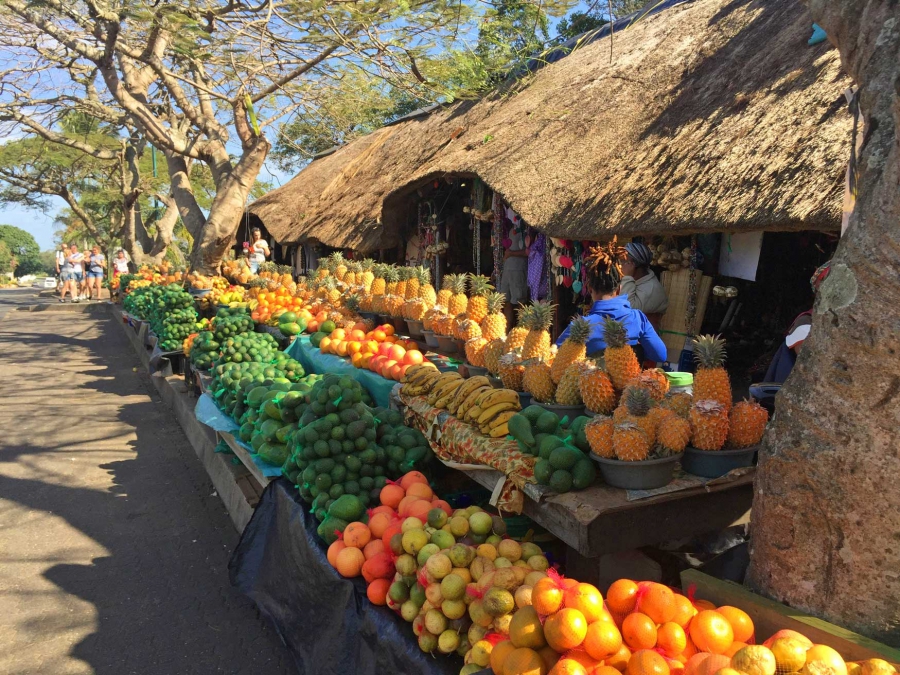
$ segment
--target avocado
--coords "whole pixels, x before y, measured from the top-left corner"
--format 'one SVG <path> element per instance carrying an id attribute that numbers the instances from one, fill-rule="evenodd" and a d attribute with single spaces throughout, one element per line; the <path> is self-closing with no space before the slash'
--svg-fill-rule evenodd
<path id="1" fill-rule="evenodd" d="M 359 498 L 354 494 L 349 494 L 345 484 L 345 494 L 336 498 L 329 511 L 330 516 L 339 518 L 348 522 L 356 521 L 365 513 L 365 508 Z M 358 485 L 356 489 L 358 492 Z"/>
<path id="2" fill-rule="evenodd" d="M 317 529 L 317 533 L 322 540 L 329 546 L 337 539 L 336 531 L 341 532 L 347 527 L 348 522 L 336 517 L 332 515 L 328 515 L 320 524 Z M 331 505 L 333 509 L 334 504 Z"/>
<path id="3" fill-rule="evenodd" d="M 549 482 L 549 485 L 551 489 L 558 493 L 564 493 L 570 491 L 573 485 L 573 478 L 571 472 L 561 469 L 553 472 Z"/>
<path id="4" fill-rule="evenodd" d="M 574 447 L 564 445 L 553 449 L 549 457 L 549 462 L 554 469 L 571 469 L 578 461 L 584 457 L 582 453 Z"/>
<path id="5" fill-rule="evenodd" d="M 555 413 L 548 411 L 544 411 L 537 419 L 533 427 L 539 432 L 552 434 L 556 432 L 559 426 L 559 418 Z"/>
<path id="6" fill-rule="evenodd" d="M 548 485 L 553 472 L 553 469 L 548 460 L 544 459 L 540 459 L 535 463 L 534 470 L 534 475 L 537 482 L 542 485 Z"/>
<path id="7" fill-rule="evenodd" d="M 260 426 L 259 430 L 265 441 L 270 442 L 275 440 L 277 431 L 282 427 L 281 422 L 274 419 L 268 419 Z"/>
<path id="8" fill-rule="evenodd" d="M 248 405 L 254 408 L 259 408 L 263 401 L 263 397 L 268 393 L 268 388 L 259 386 L 250 390 L 250 391 L 247 395 L 247 401 Z"/>
<path id="9" fill-rule="evenodd" d="M 546 409 L 538 405 L 533 404 L 522 410 L 521 414 L 526 417 L 531 425 L 535 424 L 540 416 L 546 412 Z"/>
<path id="10" fill-rule="evenodd" d="M 239 434 L 241 440 L 245 442 L 250 442 L 254 429 L 254 425 L 249 422 L 242 424 Z"/>
<path id="11" fill-rule="evenodd" d="M 541 441 L 539 448 L 539 456 L 544 459 L 549 459 L 551 452 L 557 448 L 565 445 L 564 441 L 559 437 L 551 435 L 546 435 Z"/>
<path id="12" fill-rule="evenodd" d="M 529 446 L 535 446 L 535 439 L 532 432 L 531 422 L 523 413 L 516 413 L 508 420 L 507 424 L 510 435 L 517 440 Z"/>
<path id="13" fill-rule="evenodd" d="M 596 480 L 596 469 L 594 464 L 589 458 L 585 458 L 579 460 L 571 469 L 573 489 L 580 490 L 589 487 Z"/>

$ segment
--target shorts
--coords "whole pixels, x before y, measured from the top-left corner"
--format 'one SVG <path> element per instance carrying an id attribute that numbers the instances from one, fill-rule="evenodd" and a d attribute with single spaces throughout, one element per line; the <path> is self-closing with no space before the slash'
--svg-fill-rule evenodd
<path id="1" fill-rule="evenodd" d="M 102 271 L 98 272 L 96 272 L 88 271 L 86 274 L 86 278 L 91 279 L 97 278 L 98 279 L 103 279 L 104 275 Z"/>
<path id="2" fill-rule="evenodd" d="M 82 272 L 78 271 L 74 272 L 68 272 L 67 280 L 74 281 L 78 283 L 83 283 L 84 276 Z"/>
<path id="3" fill-rule="evenodd" d="M 511 257 L 504 261 L 499 291 L 505 294 L 508 300 L 512 305 L 516 305 L 520 303 L 528 302 L 530 294 L 527 281 L 528 259 L 523 257 Z"/>
<path id="4" fill-rule="evenodd" d="M 58 277 L 60 281 L 64 282 L 68 281 L 69 277 L 69 272 L 68 272 L 64 270 L 59 272 Z"/>
<path id="5" fill-rule="evenodd" d="M 260 263 L 255 261 L 250 260 L 249 265 L 250 271 L 254 274 L 258 274 Z"/>

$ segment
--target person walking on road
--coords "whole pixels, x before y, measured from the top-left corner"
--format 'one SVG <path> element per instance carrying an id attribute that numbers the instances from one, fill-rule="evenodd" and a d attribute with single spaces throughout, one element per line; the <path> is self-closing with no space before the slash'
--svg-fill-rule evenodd
<path id="1" fill-rule="evenodd" d="M 57 279 L 57 291 L 62 297 L 62 292 L 68 275 L 66 269 L 67 248 L 65 243 L 61 243 L 59 248 L 56 252 L 55 261 L 55 267 Z"/>
<path id="2" fill-rule="evenodd" d="M 78 251 L 77 244 L 72 243 L 69 248 L 69 252 L 66 258 L 66 269 L 67 277 L 59 302 L 65 302 L 65 295 L 67 291 L 69 292 L 73 303 L 79 303 L 79 293 L 84 280 L 84 255 Z"/>
<path id="3" fill-rule="evenodd" d="M 100 301 L 100 297 L 106 262 L 105 257 L 101 252 L 99 246 L 93 245 L 90 256 L 87 261 L 86 282 L 86 286 L 88 293 L 88 300 Z"/>

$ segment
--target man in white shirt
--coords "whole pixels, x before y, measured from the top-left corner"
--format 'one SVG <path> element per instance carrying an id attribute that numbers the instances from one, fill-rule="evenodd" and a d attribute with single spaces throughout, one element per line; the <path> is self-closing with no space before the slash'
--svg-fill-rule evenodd
<path id="1" fill-rule="evenodd" d="M 653 258 L 652 253 L 648 247 L 641 243 L 629 243 L 624 246 L 628 254 L 627 260 L 621 264 L 622 277 L 619 294 L 627 296 L 631 307 L 643 311 L 647 316 L 654 327 L 658 327 L 662 316 L 668 308 L 668 300 L 662 285 L 650 267 Z"/>

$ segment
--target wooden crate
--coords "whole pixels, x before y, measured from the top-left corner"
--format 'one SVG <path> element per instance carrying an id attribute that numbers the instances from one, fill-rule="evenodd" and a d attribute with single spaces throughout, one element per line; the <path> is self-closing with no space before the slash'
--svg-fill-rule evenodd
<path id="1" fill-rule="evenodd" d="M 659 334 L 667 348 L 669 362 L 677 362 L 684 347 L 687 337 L 696 335 L 702 325 L 713 281 L 712 277 L 703 275 L 699 270 L 682 269 L 675 272 L 669 271 L 663 272 L 660 279 L 669 301 L 668 309 L 661 319 Z M 691 326 L 686 326 L 686 322 L 690 285 L 692 275 L 697 280 L 698 288 L 696 312 Z"/>
<path id="2" fill-rule="evenodd" d="M 682 590 L 686 593 L 692 586 L 697 599 L 708 600 L 717 606 L 729 605 L 742 609 L 750 616 L 754 623 L 757 639 L 759 643 L 781 629 L 790 629 L 802 633 L 815 643 L 828 645 L 835 649 L 848 661 L 858 661 L 873 658 L 880 658 L 894 664 L 900 663 L 900 650 L 881 643 L 756 594 L 743 586 L 730 581 L 720 580 L 695 570 L 687 570 L 681 573 Z"/>

